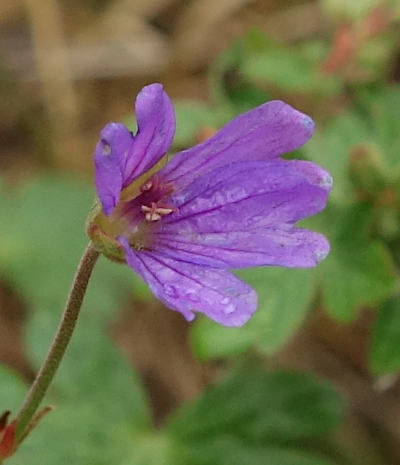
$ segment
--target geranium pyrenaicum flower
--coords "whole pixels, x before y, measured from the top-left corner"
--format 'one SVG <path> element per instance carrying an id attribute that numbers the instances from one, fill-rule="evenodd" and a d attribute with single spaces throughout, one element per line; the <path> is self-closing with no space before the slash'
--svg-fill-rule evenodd
<path id="1" fill-rule="evenodd" d="M 127 263 L 149 286 L 153 292 L 167 307 L 180 312 L 190 321 L 197 311 L 226 326 L 240 326 L 248 320 L 257 308 L 257 294 L 250 286 L 237 278 L 228 270 L 256 266 L 313 267 L 328 254 L 329 244 L 323 235 L 293 226 L 297 221 L 319 212 L 325 207 L 332 184 L 331 176 L 319 166 L 308 161 L 284 160 L 279 156 L 302 146 L 312 135 L 315 125 L 309 117 L 281 101 L 271 101 L 235 118 L 207 141 L 177 154 L 168 163 L 163 159 L 173 140 L 175 129 L 175 116 L 172 103 L 160 84 L 152 84 L 143 88 L 137 96 L 135 107 L 138 130 L 135 136 L 121 123 L 109 123 L 103 128 L 94 155 L 97 192 L 100 202 L 91 215 L 87 229 L 96 247 L 111 259 Z"/>

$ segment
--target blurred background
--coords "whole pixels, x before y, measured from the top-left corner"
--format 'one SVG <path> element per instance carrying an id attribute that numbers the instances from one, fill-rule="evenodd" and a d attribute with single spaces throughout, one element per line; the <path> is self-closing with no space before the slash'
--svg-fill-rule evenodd
<path id="1" fill-rule="evenodd" d="M 292 157 L 313 160 L 332 172 L 335 184 L 327 211 L 304 223 L 329 237 L 332 250 L 328 258 L 314 270 L 252 269 L 237 273 L 258 290 L 261 302 L 256 316 L 241 329 L 225 329 L 200 316 L 190 325 L 181 316 L 162 307 L 128 268 L 99 260 L 73 341 L 46 402 L 57 406 L 8 463 L 38 465 L 251 465 L 390 465 L 400 463 L 400 278 L 400 0 L 1 0 L 0 13 L 0 410 L 17 410 L 54 333 L 75 268 L 86 242 L 84 222 L 94 197 L 92 153 L 100 130 L 111 119 L 134 127 L 133 103 L 137 92 L 148 82 L 162 82 L 176 105 L 177 124 L 174 152 L 206 139 L 233 116 L 271 99 L 281 98 L 312 117 L 318 122 L 315 137 Z"/>

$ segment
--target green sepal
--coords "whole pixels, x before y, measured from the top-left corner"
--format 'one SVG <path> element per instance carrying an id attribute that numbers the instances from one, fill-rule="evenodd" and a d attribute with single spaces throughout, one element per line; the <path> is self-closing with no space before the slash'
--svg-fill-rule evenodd
<path id="1" fill-rule="evenodd" d="M 125 263 L 125 255 L 122 247 L 117 240 L 111 237 L 105 233 L 98 223 L 99 217 L 103 214 L 100 202 L 96 199 L 89 212 L 86 222 L 86 231 L 96 250 L 111 260 L 120 263 Z"/>

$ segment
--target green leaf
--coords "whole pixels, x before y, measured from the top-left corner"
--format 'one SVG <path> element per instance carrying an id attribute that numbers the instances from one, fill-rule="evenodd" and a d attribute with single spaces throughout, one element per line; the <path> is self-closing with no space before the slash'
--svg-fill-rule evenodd
<path id="1" fill-rule="evenodd" d="M 365 116 L 368 121 L 370 130 L 373 135 L 376 142 L 382 149 L 385 155 L 391 173 L 399 174 L 400 166 L 399 156 L 400 148 L 400 134 L 398 128 L 398 122 L 400 119 L 400 88 L 398 86 L 386 88 L 376 89 L 374 92 L 362 94 L 360 101 Z"/>
<path id="2" fill-rule="evenodd" d="M 56 410 L 47 415 L 38 427 L 26 440 L 20 447 L 15 455 L 7 461 L 11 465 L 65 465 L 72 464 L 81 465 L 103 465 L 127 463 L 134 465 L 141 465 L 141 463 L 130 461 L 135 445 L 135 432 L 127 418 L 125 421 L 117 420 L 102 415 L 101 406 L 92 404 L 89 402 L 85 405 L 78 405 L 75 409 L 73 404 L 63 404 L 58 406 Z"/>
<path id="3" fill-rule="evenodd" d="M 85 233 L 85 220 L 93 200 L 93 187 L 68 177 L 43 177 L 29 184 L 21 191 L 5 196 L 5 204 L 11 206 L 0 211 L 0 230 L 1 234 L 0 249 L 0 267 L 7 273 L 7 277 L 15 286 L 32 308 L 44 308 L 56 311 L 62 309 L 78 262 L 88 240 Z M 95 271 L 86 301 L 94 300 L 101 314 L 110 312 L 110 296 L 121 296 L 121 288 L 128 286 L 137 286 L 141 292 L 145 285 L 126 267 L 117 265 L 101 260 Z"/>
<path id="4" fill-rule="evenodd" d="M 375 373 L 380 375 L 399 372 L 400 368 L 400 297 L 396 297 L 382 304 L 378 310 L 376 319 L 372 334 L 372 343 L 369 356 L 369 362 L 371 370 Z"/>
<path id="5" fill-rule="evenodd" d="M 58 179 L 44 178 L 30 184 L 12 198 L 14 210 L 12 214 L 6 217 L 1 213 L 1 222 L 7 223 L 7 234 L 4 238 L 6 242 L 14 244 L 5 262 L 8 274 L 10 278 L 29 303 L 34 306 L 45 303 L 59 309 L 69 287 L 76 264 L 87 240 L 85 236 L 84 225 L 85 218 L 91 203 L 93 194 L 91 189 L 81 183 L 63 178 Z"/>
<path id="6" fill-rule="evenodd" d="M 95 309 L 85 308 L 82 314 L 65 357 L 59 369 L 54 384 L 54 395 L 64 401 L 68 400 L 76 404 L 86 403 L 88 392 L 92 393 L 89 398 L 91 402 L 97 401 L 97 395 L 99 404 L 103 403 L 103 410 L 109 409 L 110 415 L 117 412 L 125 413 L 126 409 L 138 425 L 147 425 L 149 413 L 146 399 L 139 379 L 135 376 L 131 367 L 114 345 L 97 319 Z M 39 313 L 30 319 L 28 327 L 30 345 L 34 345 L 41 337 L 46 337 L 51 332 L 42 324 L 44 319 Z M 58 320 L 58 314 L 52 321 Z M 51 335 L 56 331 L 52 328 Z M 112 399 L 112 403 L 107 402 Z"/>
<path id="7" fill-rule="evenodd" d="M 11 410 L 14 415 L 21 405 L 28 388 L 19 375 L 11 369 L 3 365 L 0 365 L 0 416 L 4 411 Z"/>
<path id="8" fill-rule="evenodd" d="M 351 113 L 343 114 L 332 121 L 324 128 L 317 127 L 316 133 L 313 137 L 302 149 L 308 159 L 321 165 L 330 172 L 334 180 L 333 187 L 330 197 L 330 201 L 342 204 L 350 204 L 355 202 L 352 185 L 350 180 L 349 171 L 349 161 L 351 150 L 355 145 L 366 142 L 372 138 L 367 124 L 362 119 Z"/>
<path id="9" fill-rule="evenodd" d="M 324 51 L 320 44 L 315 44 L 309 43 L 307 46 L 289 47 L 271 41 L 260 50 L 260 49 L 253 53 L 248 53 L 243 60 L 240 70 L 244 77 L 254 83 L 267 83 L 287 92 L 334 94 L 341 90 L 341 85 L 339 81 L 333 77 L 321 73 L 319 69 L 319 64 L 323 56 Z"/>
<path id="10" fill-rule="evenodd" d="M 337 319 L 348 322 L 357 316 L 357 311 L 364 306 L 374 307 L 388 297 L 394 292 L 396 283 L 391 258 L 387 249 L 382 243 L 376 242 L 367 243 L 364 247 L 360 244 L 354 244 L 354 249 L 349 243 L 341 245 L 337 242 L 332 244 L 336 248 L 321 268 L 324 282 L 324 295 L 327 308 Z"/>
<path id="11" fill-rule="evenodd" d="M 177 465 L 174 459 L 175 453 L 173 449 L 174 446 L 170 438 L 162 431 L 153 431 L 131 437 L 132 438 L 125 438 L 130 441 L 132 446 L 132 454 L 128 459 L 116 465 Z"/>
<path id="12" fill-rule="evenodd" d="M 176 126 L 176 132 L 173 145 L 177 149 L 189 147 L 197 142 L 196 135 L 201 129 L 206 128 L 218 129 L 224 124 L 230 120 L 234 115 L 232 108 L 226 105 L 212 106 L 206 104 L 199 101 L 191 100 L 179 100 L 174 103 L 177 121 Z"/>
<path id="13" fill-rule="evenodd" d="M 345 0 L 323 0 L 321 3 L 322 7 L 334 19 L 338 20 L 342 22 L 347 21 L 355 22 L 361 20 L 367 16 L 373 8 L 381 4 L 383 2 L 380 0 L 358 0 L 353 2 L 349 2 Z"/>
<path id="14" fill-rule="evenodd" d="M 232 116 L 251 109 L 269 100 L 271 97 L 267 92 L 246 79 L 241 69 L 248 55 L 253 52 L 263 49 L 269 42 L 265 35 L 261 32 L 257 30 L 252 30 L 242 38 L 234 42 L 231 47 L 219 56 L 211 68 L 209 75 L 210 88 L 213 99 L 219 106 L 231 108 Z"/>
<path id="15" fill-rule="evenodd" d="M 326 233 L 331 242 L 331 251 L 329 255 L 318 267 L 322 280 L 324 301 L 328 311 L 338 319 L 344 321 L 349 321 L 356 317 L 358 309 L 364 306 L 374 307 L 392 295 L 396 288 L 396 278 L 393 260 L 386 246 L 381 241 L 369 239 L 368 234 L 368 226 L 371 220 L 371 212 L 369 208 L 361 205 L 341 211 L 325 211 L 320 220 L 324 219 L 326 224 Z"/>
<path id="16" fill-rule="evenodd" d="M 332 465 L 333 462 L 319 454 L 292 447 L 279 447 L 266 444 L 262 447 L 253 446 L 236 439 L 226 438 L 220 438 L 215 440 L 211 439 L 197 443 L 195 447 L 182 448 L 181 455 L 178 459 L 178 464 L 205 465 L 264 465 L 268 464 L 279 465 Z"/>
<path id="17" fill-rule="evenodd" d="M 192 327 L 192 336 L 193 346 L 198 356 L 205 359 L 240 354 L 254 344 L 260 350 L 268 354 L 279 350 L 299 327 L 304 320 L 315 292 L 316 280 L 315 270 L 301 270 L 277 268 L 255 268 L 239 272 L 240 277 L 251 284 L 257 290 L 259 297 L 259 307 L 256 313 L 246 325 L 240 328 L 227 328 L 217 324 L 208 319 L 201 319 Z"/>
<path id="18" fill-rule="evenodd" d="M 70 345 L 45 402 L 56 405 L 56 410 L 47 416 L 40 426 L 22 446 L 11 463 L 39 465 L 70 463 L 86 465 L 104 465 L 126 462 L 131 458 L 136 436 L 141 435 L 150 428 L 150 414 L 147 400 L 138 377 L 134 374 L 132 368 L 124 359 L 104 331 L 102 319 L 97 318 L 96 308 L 85 305 Z M 59 316 L 57 312 L 40 311 L 33 315 L 29 321 L 28 330 L 30 344 L 36 353 L 35 344 L 39 344 L 42 350 L 46 348 L 53 333 Z"/>
<path id="19" fill-rule="evenodd" d="M 101 257 L 94 270 L 82 307 L 81 314 L 78 326 L 86 326 L 86 320 L 91 319 L 87 326 L 95 326 L 98 331 L 103 332 L 105 326 L 118 309 L 125 303 L 129 296 L 131 285 L 137 278 L 128 267 L 115 264 Z M 25 331 L 30 356 L 36 366 L 39 366 L 45 355 L 56 330 L 67 295 L 68 288 L 64 288 L 57 297 L 58 304 L 50 305 L 45 297 L 41 302 L 39 298 L 32 312 L 28 317 L 28 324 Z M 134 286 L 134 294 L 143 298 L 145 294 L 142 290 L 144 286 L 141 282 L 139 286 Z M 41 274 L 41 278 L 45 281 L 48 274 Z M 70 278 L 74 275 L 71 271 Z M 74 333 L 74 338 L 78 337 Z M 37 271 L 33 268 L 33 272 Z"/>
<path id="20" fill-rule="evenodd" d="M 327 384 L 307 375 L 281 372 L 270 373 L 260 372 L 241 372 L 211 389 L 191 405 L 185 407 L 175 414 L 167 427 L 172 436 L 185 444 L 190 441 L 202 441 L 206 438 L 216 438 L 230 436 L 244 440 L 264 444 L 271 441 L 282 441 L 286 443 L 293 440 L 308 438 L 318 435 L 335 427 L 340 420 L 343 408 L 341 397 Z"/>
<path id="21" fill-rule="evenodd" d="M 73 338 L 45 402 L 56 406 L 56 410 L 47 416 L 40 425 L 21 447 L 9 463 L 17 465 L 29 463 L 33 465 L 67 464 L 72 463 L 79 465 L 106 465 L 113 463 L 142 464 L 141 457 L 146 452 L 149 439 L 143 439 L 151 424 L 148 402 L 140 382 L 132 369 L 106 335 L 94 311 L 87 308 L 80 320 Z M 42 326 L 43 314 L 31 320 L 28 328 L 31 338 L 31 344 L 45 336 L 47 340 L 48 328 Z"/>

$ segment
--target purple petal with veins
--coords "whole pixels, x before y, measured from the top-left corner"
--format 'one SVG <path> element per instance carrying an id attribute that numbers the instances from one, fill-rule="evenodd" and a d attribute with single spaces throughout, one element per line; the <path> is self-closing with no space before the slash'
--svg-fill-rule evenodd
<path id="1" fill-rule="evenodd" d="M 300 112 L 282 101 L 272 101 L 262 105 L 235 118 L 208 140 L 176 155 L 165 167 L 160 170 L 160 176 L 167 182 L 172 182 L 181 187 L 187 185 L 200 175 L 215 168 L 222 167 L 230 163 L 242 161 L 269 160 L 299 148 L 312 136 L 314 129 L 314 123 L 310 117 Z"/>
<path id="2" fill-rule="evenodd" d="M 125 249 L 127 264 L 142 277 L 149 286 L 154 294 L 169 308 L 181 312 L 186 319 L 190 321 L 195 317 L 195 312 L 200 312 L 205 314 L 213 320 L 226 326 L 241 326 L 248 320 L 257 308 L 257 294 L 251 287 L 226 270 L 204 266 L 160 256 L 156 253 L 146 252 L 134 252 L 125 238 L 120 237 L 119 241 Z"/>
<path id="3" fill-rule="evenodd" d="M 136 112 L 138 131 L 135 137 L 122 123 L 110 123 L 103 128 L 94 154 L 96 172 L 95 176 L 98 195 L 107 216 L 111 213 L 120 200 L 121 191 L 154 165 L 165 155 L 171 144 L 175 131 L 175 115 L 172 103 L 160 84 L 153 84 L 143 88 L 136 100 Z"/>

